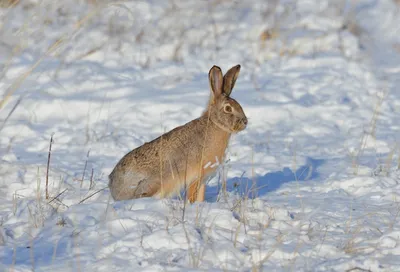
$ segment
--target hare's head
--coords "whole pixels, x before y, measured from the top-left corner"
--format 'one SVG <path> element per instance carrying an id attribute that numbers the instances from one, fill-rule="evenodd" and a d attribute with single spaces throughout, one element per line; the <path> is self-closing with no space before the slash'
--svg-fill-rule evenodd
<path id="1" fill-rule="evenodd" d="M 241 106 L 237 101 L 230 97 L 233 88 L 240 71 L 240 65 L 232 67 L 223 77 L 221 69 L 217 66 L 212 67 L 209 72 L 209 79 L 211 91 L 211 95 L 207 111 L 206 111 L 209 115 L 212 122 L 225 131 L 231 133 L 235 133 L 244 130 L 247 124 L 247 118 Z"/>

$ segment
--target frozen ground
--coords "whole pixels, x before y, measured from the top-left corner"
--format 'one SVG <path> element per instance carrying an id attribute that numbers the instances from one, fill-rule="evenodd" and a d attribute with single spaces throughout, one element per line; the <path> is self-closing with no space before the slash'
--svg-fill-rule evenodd
<path id="1" fill-rule="evenodd" d="M 375 271 L 400 271 L 400 162 L 399 158 L 400 128 L 400 4 L 393 0 L 327 1 L 230 1 L 218 0 L 132 1 L 95 5 L 82 1 L 22 0 L 14 7 L 0 9 L 0 271 Z M 200 115 L 208 99 L 207 71 L 215 63 L 225 70 L 239 62 L 243 67 L 232 96 L 241 103 L 250 121 L 248 129 L 232 138 L 226 163 L 217 176 L 208 183 L 206 203 L 186 205 L 178 199 L 155 200 L 150 198 L 116 203 L 108 197 L 107 176 L 117 162 L 126 152 L 159 135 Z M 49 199 L 44 198 L 49 142 L 53 134 L 53 141 L 49 172 Z M 220 193 L 222 179 L 227 181 L 227 193 Z"/>

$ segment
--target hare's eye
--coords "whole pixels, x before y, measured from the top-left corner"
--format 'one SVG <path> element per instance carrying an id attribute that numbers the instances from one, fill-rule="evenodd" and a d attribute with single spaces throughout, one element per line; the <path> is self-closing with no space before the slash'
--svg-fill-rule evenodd
<path id="1" fill-rule="evenodd" d="M 232 107 L 229 105 L 225 105 L 224 107 L 224 111 L 227 113 L 231 113 L 232 111 Z"/>

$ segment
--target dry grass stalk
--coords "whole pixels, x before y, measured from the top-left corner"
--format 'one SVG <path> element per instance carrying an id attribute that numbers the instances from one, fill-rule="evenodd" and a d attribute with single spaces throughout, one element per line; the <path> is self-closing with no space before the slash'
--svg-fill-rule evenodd
<path id="1" fill-rule="evenodd" d="M 65 189 L 56 196 L 49 201 L 48 204 L 49 204 L 55 200 L 55 199 L 59 199 L 57 198 L 62 195 L 62 194 L 68 190 L 68 188 Z"/>
<path id="2" fill-rule="evenodd" d="M 12 8 L 17 5 L 20 1 L 21 0 L 0 0 L 0 7 L 3 8 Z"/>
<path id="3" fill-rule="evenodd" d="M 400 148 L 399 146 L 398 153 L 398 161 L 397 170 L 400 170 Z"/>
<path id="4" fill-rule="evenodd" d="M 87 153 L 86 160 L 85 159 L 84 169 L 82 175 L 81 181 L 80 188 L 82 188 L 85 175 L 87 167 L 89 157 L 90 153 L 90 148 Z"/>
<path id="5" fill-rule="evenodd" d="M 358 174 L 359 166 L 359 160 L 362 155 L 363 155 L 364 151 L 366 148 L 369 137 L 370 136 L 374 138 L 375 138 L 376 132 L 376 126 L 377 122 L 380 112 L 380 108 L 387 93 L 380 97 L 379 97 L 378 101 L 375 106 L 374 110 L 373 115 L 370 122 L 370 130 L 368 131 L 364 131 L 363 135 L 361 140 L 359 149 L 352 153 L 352 164 L 354 171 L 352 172 L 356 175 Z"/>
<path id="6" fill-rule="evenodd" d="M 46 199 L 49 199 L 48 185 L 49 175 L 50 163 L 51 157 L 51 153 L 53 141 L 53 135 L 55 134 L 52 134 L 50 139 L 48 155 L 47 165 L 46 172 L 46 184 L 45 189 Z"/>
<path id="7" fill-rule="evenodd" d="M 89 190 L 93 189 L 94 185 L 94 170 L 92 167 L 91 172 L 90 181 Z"/>
<path id="8" fill-rule="evenodd" d="M 108 186 L 101 189 L 98 190 L 87 197 L 81 200 L 78 204 L 81 204 L 82 203 L 93 196 L 104 190 L 108 188 L 108 187 Z"/>

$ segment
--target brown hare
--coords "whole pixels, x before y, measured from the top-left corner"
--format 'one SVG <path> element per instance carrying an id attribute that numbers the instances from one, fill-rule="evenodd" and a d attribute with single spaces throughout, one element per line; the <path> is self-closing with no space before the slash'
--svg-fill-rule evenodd
<path id="1" fill-rule="evenodd" d="M 231 134 L 244 130 L 247 124 L 247 118 L 242 108 L 238 102 L 230 97 L 231 93 L 240 70 L 240 65 L 232 67 L 223 77 L 221 69 L 214 65 L 209 72 L 209 78 L 211 94 L 207 108 L 200 117 L 174 129 L 151 141 L 127 153 L 117 164 L 109 176 L 109 186 L 113 200 L 124 200 L 150 196 L 165 197 L 178 193 L 183 188 L 187 189 L 187 197 L 191 203 L 195 201 L 204 201 L 205 189 L 205 183 L 210 176 L 216 172 L 218 164 L 223 162 L 226 150 Z"/>

